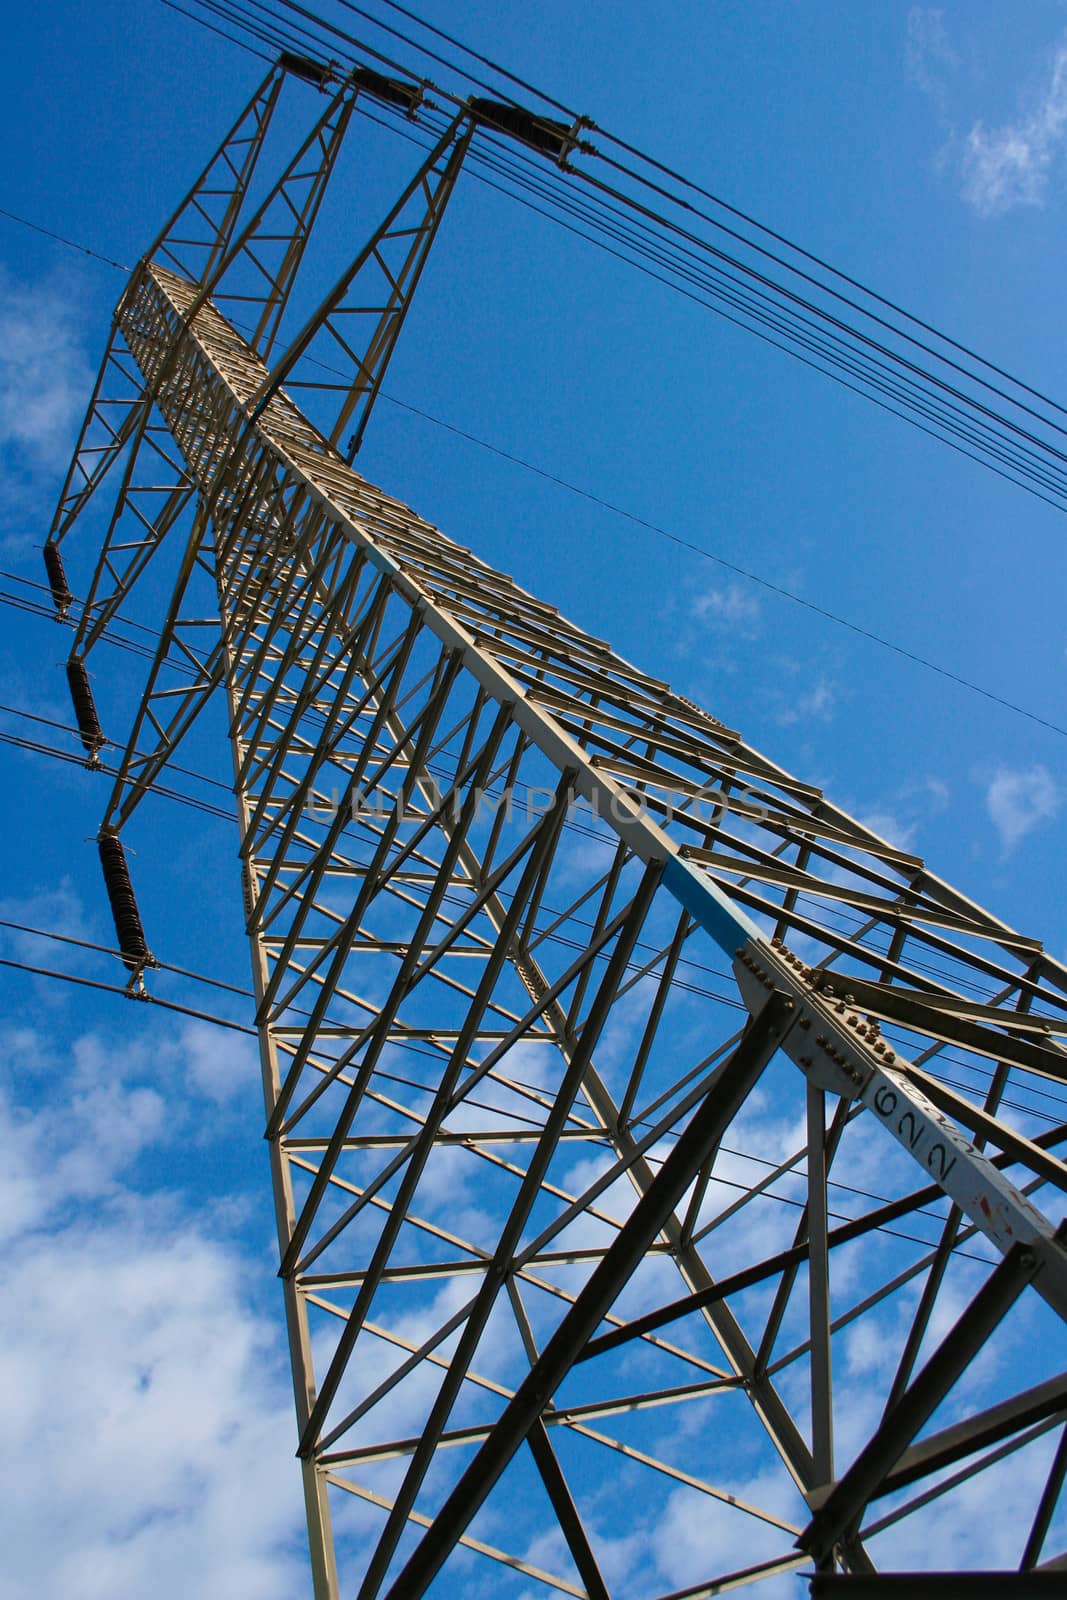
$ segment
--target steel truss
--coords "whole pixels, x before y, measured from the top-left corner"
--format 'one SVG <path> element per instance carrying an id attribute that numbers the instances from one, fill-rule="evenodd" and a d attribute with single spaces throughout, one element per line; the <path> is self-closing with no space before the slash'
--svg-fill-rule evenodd
<path id="1" fill-rule="evenodd" d="M 356 263 L 274 366 L 161 251 L 138 267 L 117 310 L 116 331 L 195 511 L 155 662 L 101 830 L 113 839 L 128 822 L 214 688 L 226 695 L 272 1170 L 316 1596 L 655 1593 L 647 1553 L 698 1528 L 706 1558 L 690 1598 L 817 1573 L 820 1589 L 926 1564 L 947 1529 L 967 1530 L 977 1557 L 1038 1585 L 1063 1561 L 1067 970 L 678 695 L 356 473 L 339 444 L 360 432 L 472 130 L 460 116 Z M 341 398 L 317 427 L 295 406 L 288 375 L 319 331 L 346 347 Z M 978 1538 L 988 1484 L 1003 1497 L 993 1564 Z M 347 311 L 378 314 L 358 346 L 338 332 Z M 393 281 L 383 302 L 355 291 L 368 264 Z"/>

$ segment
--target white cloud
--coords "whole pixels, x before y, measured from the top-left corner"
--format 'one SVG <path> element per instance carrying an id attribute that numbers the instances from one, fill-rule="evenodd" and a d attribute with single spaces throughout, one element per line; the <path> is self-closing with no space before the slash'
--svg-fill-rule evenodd
<path id="1" fill-rule="evenodd" d="M 27 1238 L 10 1257 L 0 1327 L 7 1396 L 3 1476 L 7 1526 L 3 1596 L 76 1593 L 85 1599 L 146 1593 L 164 1597 L 290 1596 L 306 1587 L 296 1552 L 284 1549 L 297 1531 L 291 1407 L 281 1381 L 273 1339 L 240 1302 L 240 1265 L 231 1251 L 186 1227 L 162 1237 L 133 1218 L 102 1228 L 78 1223 L 47 1242 Z"/>
<path id="2" fill-rule="evenodd" d="M 918 88 L 933 99 L 944 117 L 946 110 L 946 77 L 959 65 L 959 59 L 951 44 L 944 20 L 944 13 L 940 8 L 913 6 L 908 15 L 905 54 L 905 64 L 908 75 Z"/>
<path id="3" fill-rule="evenodd" d="M 902 1570 L 960 1570 L 980 1568 L 1013 1570 L 1019 1562 L 1023 1541 L 1050 1468 L 1054 1444 L 1052 1436 L 1048 1435 L 971 1478 L 912 1518 L 906 1518 L 869 1543 L 870 1554 L 877 1565 Z M 1057 1546 L 1046 1547 L 1046 1557 Z"/>
<path id="4" fill-rule="evenodd" d="M 778 722 L 786 726 L 804 722 L 832 720 L 839 693 L 839 687 L 832 679 L 822 676 L 807 691 L 791 694 L 777 715 Z"/>
<path id="5" fill-rule="evenodd" d="M 883 810 L 867 813 L 858 818 L 862 825 L 900 851 L 911 852 L 918 826 L 916 822 L 905 823 L 893 812 Z"/>
<path id="6" fill-rule="evenodd" d="M 687 1585 L 791 1553 L 793 1542 L 790 1534 L 731 1506 L 685 1487 L 672 1491 L 653 1535 L 653 1546 L 658 1568 L 672 1585 Z M 748 1503 L 801 1522 L 799 1498 L 787 1485 L 784 1472 L 756 1478 L 730 1488 Z M 801 1592 L 796 1578 L 784 1577 L 765 1579 L 752 1591 L 769 1600 L 785 1600 Z"/>
<path id="7" fill-rule="evenodd" d="M 935 164 L 943 171 L 950 163 L 960 174 L 962 199 L 984 218 L 998 217 L 1018 206 L 1044 206 L 1055 167 L 1067 147 L 1067 34 L 1052 47 L 1047 70 L 1022 101 L 1017 117 L 989 128 L 984 120 L 962 115 L 958 102 L 960 86 L 969 77 L 973 85 L 985 76 L 975 62 L 965 63 L 951 42 L 941 8 L 913 6 L 908 14 L 905 60 L 906 75 L 935 105 L 944 139 Z M 970 129 L 961 137 L 959 124 Z"/>
<path id="8" fill-rule="evenodd" d="M 192 1212 L 179 1196 L 132 1190 L 126 1176 L 138 1156 L 174 1134 L 161 1092 L 126 1080 L 130 1057 L 93 1039 L 79 1040 L 71 1061 L 25 1028 L 4 1035 L 3 1063 L 44 1093 L 55 1087 L 54 1101 L 29 1106 L 0 1101 L 0 1135 L 6 1154 L 0 1177 L 0 1211 L 6 1226 L 6 1290 L 0 1310 L 0 1385 L 6 1397 L 0 1480 L 7 1528 L 0 1600 L 20 1600 L 29 1594 L 76 1594 L 87 1599 L 150 1593 L 158 1600 L 229 1600 L 235 1594 L 285 1600 L 309 1591 L 291 1401 L 277 1330 L 249 1308 L 249 1266 L 232 1243 L 210 1232 L 218 1207 Z"/>
<path id="9" fill-rule="evenodd" d="M 920 834 L 930 820 L 944 812 L 951 802 L 951 790 L 946 782 L 934 774 L 906 782 L 870 800 L 845 802 L 845 806 L 863 826 L 900 851 L 917 854 Z M 824 873 L 833 881 L 843 883 L 852 882 L 858 886 L 858 881 L 847 874 L 833 875 Z"/>
<path id="10" fill-rule="evenodd" d="M 965 140 L 962 166 L 964 199 L 983 217 L 996 217 L 1020 205 L 1040 206 L 1045 203 L 1052 169 L 1067 140 L 1067 36 L 1056 46 L 1048 82 L 1029 111 L 1013 122 L 989 130 L 981 121 L 975 122 Z"/>
<path id="11" fill-rule="evenodd" d="M 711 586 L 692 599 L 690 606 L 691 615 L 699 621 L 728 628 L 752 629 L 759 619 L 761 612 L 761 599 L 740 583 L 732 582 L 722 586 Z"/>
<path id="12" fill-rule="evenodd" d="M 999 768 L 989 785 L 986 798 L 987 811 L 997 830 L 1005 855 L 1014 849 L 1026 835 L 1041 823 L 1052 819 L 1058 814 L 1061 798 L 1060 787 L 1045 766 L 1038 764 L 1028 769 Z"/>
<path id="13" fill-rule="evenodd" d="M 0 1139 L 7 1154 L 0 1170 L 0 1239 L 14 1240 L 48 1226 L 55 1218 L 72 1213 L 84 1202 L 109 1199 L 121 1192 L 120 1173 L 148 1147 L 166 1136 L 167 1123 L 165 1101 L 155 1089 L 123 1083 L 122 1064 L 97 1039 L 87 1035 L 76 1043 L 68 1059 L 54 1051 L 33 1028 L 7 1029 L 0 1038 L 0 1052 L 14 1080 L 32 1084 L 35 1091 L 62 1085 L 61 1101 L 31 1109 L 14 1104 L 0 1084 Z"/>
<path id="14" fill-rule="evenodd" d="M 248 1036 L 225 1030 L 204 1022 L 195 1021 L 183 1028 L 175 1047 L 180 1071 L 197 1090 L 220 1105 L 240 1096 L 247 1107 L 256 1105 L 254 1090 L 259 1077 L 259 1060 L 256 1042 Z"/>
<path id="15" fill-rule="evenodd" d="M 68 877 L 63 877 L 56 887 L 40 889 L 27 896 L 0 900 L 0 922 L 18 925 L 13 927 L 0 926 L 0 951 L 11 954 L 23 962 L 46 967 L 63 966 L 67 971 L 79 972 L 100 959 L 78 945 L 48 941 L 22 930 L 29 928 L 38 928 L 85 941 L 95 940 L 81 900 Z"/>
<path id="16" fill-rule="evenodd" d="M 921 797 L 925 797 L 931 811 L 935 813 L 940 813 L 947 809 L 950 802 L 950 786 L 942 779 L 932 775 L 927 777 L 917 785 L 913 787 L 915 792 Z"/>
<path id="17" fill-rule="evenodd" d="M 0 449 L 24 465 L 61 469 L 66 460 L 94 378 L 85 353 L 78 310 L 73 294 L 56 283 L 30 286 L 17 283 L 0 272 Z"/>

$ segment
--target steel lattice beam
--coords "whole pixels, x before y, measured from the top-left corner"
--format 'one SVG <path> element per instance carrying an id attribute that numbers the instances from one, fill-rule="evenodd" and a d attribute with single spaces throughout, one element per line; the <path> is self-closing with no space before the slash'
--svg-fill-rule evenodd
<path id="1" fill-rule="evenodd" d="M 351 412 L 373 396 L 408 302 L 392 299 L 351 369 L 349 399 L 320 431 L 279 384 L 335 313 L 370 309 L 352 288 L 410 199 L 420 208 L 403 267 L 414 287 L 471 130 L 460 118 L 326 305 L 273 369 L 191 279 L 159 260 L 142 263 L 122 300 L 117 324 L 199 509 L 105 827 L 124 828 L 208 695 L 221 685 L 227 705 L 280 1252 L 317 1595 L 340 1593 L 329 1503 L 352 1494 L 385 1515 L 349 1579 L 361 1596 L 415 1597 L 475 1552 L 499 1563 L 501 1594 L 536 1580 L 568 1595 L 611 1595 L 599 1478 L 606 1469 L 642 1482 L 651 1508 L 683 1489 L 733 1527 L 731 1552 L 690 1596 L 776 1582 L 801 1568 L 875 1584 L 901 1532 L 1017 1452 L 1046 1450 L 1063 1421 L 1062 1328 L 1067 1311 L 1067 1257 L 1059 1231 L 1066 1131 L 1009 1111 L 1007 1089 L 1032 1096 L 1067 1079 L 1067 972 L 1048 955 L 754 749 L 357 474 L 337 450 Z M 1037 1574 L 1064 1478 L 1062 1444 L 1037 1485 L 1015 1559 Z M 893 1358 L 861 1384 L 842 1355 L 853 1329 L 872 1327 Z M 658 1438 L 649 1417 L 702 1406 L 714 1425 Z M 1011 1357 L 1020 1309 L 1041 1335 L 1022 1374 Z M 974 1356 L 1006 1350 L 995 1394 L 971 1377 Z M 165 674 L 178 651 L 190 670 L 177 690 Z M 932 1336 L 966 1304 L 972 1309 L 938 1345 Z"/>

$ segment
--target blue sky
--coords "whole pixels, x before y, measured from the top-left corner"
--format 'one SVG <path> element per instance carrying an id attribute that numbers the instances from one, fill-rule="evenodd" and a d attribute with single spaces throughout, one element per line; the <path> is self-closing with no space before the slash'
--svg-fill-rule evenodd
<path id="1" fill-rule="evenodd" d="M 17 1408 L 5 1442 L 4 1491 L 18 1533 L 0 1582 L 0 1598 L 40 1592 L 294 1595 L 306 1581 L 252 1041 L 95 993 L 4 973 L 2 1097 L 8 1158 L 0 1182 L 12 1277 L 0 1331 Z M 389 392 L 773 580 L 1052 720 L 1063 722 L 1062 515 L 472 182 L 458 189 L 386 385 Z M 500 6 L 424 0 L 423 13 L 1052 395 L 1062 394 L 1062 265 L 1067 238 L 1067 9 L 1063 5 L 729 4 Z M 359 461 L 361 470 L 728 723 L 1063 958 L 1067 931 L 1055 862 L 1067 788 L 1064 740 L 390 404 L 380 405 Z M 22 9 L 9 25 L 0 110 L 7 152 L 0 207 L 132 264 L 254 85 L 260 67 L 157 3 Z M 0 567 L 39 583 L 41 543 L 123 277 L 0 216 Z M 103 779 L 5 744 L 2 918 L 111 943 L 92 838 L 104 802 Z M 135 870 L 151 944 L 172 963 L 246 982 L 233 835 L 224 822 L 160 800 L 140 829 Z M 317 270 L 326 282 L 402 183 L 412 156 L 358 122 L 324 219 Z M 65 637 L 48 621 L 5 606 L 0 701 L 66 724 Z M 119 982 L 103 958 L 0 929 L 0 955 Z M 137 659 L 110 658 L 104 703 L 117 730 L 137 691 Z M 171 997 L 236 1017 L 241 1002 L 171 982 Z M 67 736 L 1 713 L 0 732 L 72 745 Z M 218 722 L 198 734 L 208 770 L 226 772 Z M 255 1498 L 236 1484 L 249 1453 L 262 1465 Z M 110 1422 L 100 1431 L 85 1397 L 107 1391 Z"/>

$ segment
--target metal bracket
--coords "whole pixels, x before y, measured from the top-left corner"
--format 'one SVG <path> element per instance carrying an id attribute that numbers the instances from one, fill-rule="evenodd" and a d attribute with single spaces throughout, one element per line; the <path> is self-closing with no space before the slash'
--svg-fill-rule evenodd
<path id="1" fill-rule="evenodd" d="M 789 950 L 751 939 L 736 952 L 733 967 L 742 996 L 754 1016 L 762 1010 L 770 991 L 790 994 L 798 1008 L 797 1020 L 780 1045 L 813 1086 L 863 1104 L 1003 1254 L 1020 1242 L 1032 1249 L 1042 1264 L 1034 1283 L 1051 1306 L 1067 1319 L 1067 1255 L 1050 1222 L 908 1077 L 910 1063 L 882 1039 L 878 1026 L 843 1001 L 821 995 L 814 985 L 819 977 Z"/>

